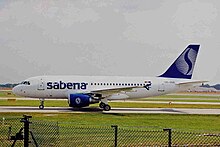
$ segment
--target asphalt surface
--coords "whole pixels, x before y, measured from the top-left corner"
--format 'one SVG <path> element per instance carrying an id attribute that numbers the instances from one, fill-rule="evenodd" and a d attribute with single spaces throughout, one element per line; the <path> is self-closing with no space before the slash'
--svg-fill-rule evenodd
<path id="1" fill-rule="evenodd" d="M 92 107 L 84 108 L 78 108 L 78 109 L 67 107 L 46 107 L 42 110 L 41 110 L 37 107 L 19 107 L 5 106 L 1 106 L 0 108 L 0 112 L 19 112 L 26 113 L 30 112 L 45 113 L 92 113 L 108 113 L 112 114 L 113 113 L 117 114 L 118 113 L 132 113 L 155 114 L 220 114 L 220 109 L 194 109 L 176 108 L 112 108 L 112 110 L 108 111 L 102 111 L 101 109 Z"/>

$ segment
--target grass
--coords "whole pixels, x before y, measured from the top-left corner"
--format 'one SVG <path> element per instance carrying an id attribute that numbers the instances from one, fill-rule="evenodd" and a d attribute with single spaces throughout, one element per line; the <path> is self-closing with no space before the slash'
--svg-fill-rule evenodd
<path id="1" fill-rule="evenodd" d="M 0 100 L 0 106 L 34 106 L 38 107 L 40 103 L 40 101 L 38 100 L 30 100 L 26 99 L 28 100 L 11 99 L 6 99 L 8 100 Z M 45 106 L 48 107 L 68 107 L 68 103 L 67 100 L 49 100 L 47 101 L 47 99 L 45 102 Z"/>
<path id="2" fill-rule="evenodd" d="M 34 119 L 40 120 L 53 121 L 65 122 L 70 123 L 77 123 L 88 125 L 110 125 L 114 124 L 126 126 L 158 126 L 162 128 L 167 128 L 165 127 L 173 128 L 191 130 L 189 129 L 196 130 L 213 130 L 220 131 L 219 124 L 220 126 L 220 115 L 183 115 L 177 114 L 179 115 L 170 114 L 172 115 L 166 114 L 103 114 L 100 112 L 95 113 L 77 114 L 49 114 L 31 113 L 27 113 L 33 115 Z M 169 105 L 169 103 L 165 104 L 149 103 L 143 103 L 121 102 L 110 102 L 109 104 L 114 108 L 120 107 L 137 108 L 209 108 L 220 109 L 220 105 L 207 105 L 201 104 L 203 105 L 181 104 L 173 104 Z M 39 107 L 39 100 L 19 100 L 19 98 L 14 97 L 14 99 L 10 97 L 11 98 L 0 100 L 0 106 L 34 106 Z M 45 107 L 68 107 L 67 100 L 45 100 Z M 11 116 L 20 117 L 24 114 L 20 113 L 0 113 L 0 117 Z M 161 96 L 157 98 L 170 98 L 168 97 L 177 98 L 187 98 L 188 95 L 170 95 L 166 96 Z M 0 96 L 6 97 L 7 91 L 0 91 Z M 189 96 L 192 97 L 198 97 L 199 99 L 208 97 L 204 96 L 199 96 Z M 94 104 L 90 107 L 98 107 L 98 104 Z"/>
<path id="3" fill-rule="evenodd" d="M 13 91 L 7 91 L 1 90 L 0 93 L 0 97 L 17 97 L 11 92 Z"/>
<path id="4" fill-rule="evenodd" d="M 161 130 L 161 131 L 165 128 L 171 128 L 177 131 L 190 132 L 199 132 L 216 133 L 220 133 L 220 115 L 198 115 L 176 114 L 106 114 L 101 112 L 81 113 L 29 113 L 25 113 L 33 117 L 30 121 L 45 121 L 45 125 L 50 122 L 59 122 L 60 127 L 67 127 L 66 130 L 61 130 L 60 135 L 60 143 L 67 145 L 67 141 L 70 141 L 71 146 L 72 141 L 71 141 L 74 137 L 79 138 L 83 137 L 88 138 L 82 142 L 86 141 L 90 141 L 91 137 L 93 139 L 97 136 L 90 136 L 94 134 L 85 134 L 87 133 L 85 128 L 92 127 L 106 127 L 111 128 L 111 125 L 117 125 L 121 128 L 135 129 L 150 130 Z M 152 108 L 214 108 L 219 109 L 220 105 L 204 105 L 174 104 L 168 105 L 170 104 L 141 103 L 120 102 L 110 102 L 111 107 Z M 5 92 L 0 91 L 0 97 L 4 97 L 7 99 L 0 100 L 0 106 L 34 106 L 38 107 L 40 101 L 36 100 L 21 100 L 14 96 L 10 96 Z M 220 98 L 214 96 L 208 97 L 204 96 L 172 95 L 162 96 L 149 99 L 155 101 L 159 98 L 161 100 L 169 102 L 171 98 L 175 98 L 179 101 L 186 101 L 179 98 L 194 98 L 199 100 L 197 101 L 206 101 L 210 102 L 212 100 L 206 100 L 209 98 Z M 45 107 L 68 107 L 67 101 L 63 100 L 45 100 Z M 0 125 L 1 127 L 3 117 L 7 120 L 11 118 L 21 118 L 24 113 L 0 113 Z M 78 126 L 82 126 L 86 127 L 82 130 L 72 129 L 71 128 Z M 127 141 L 130 143 L 135 143 L 131 135 Z M 112 133 L 108 134 L 103 134 L 103 132 L 100 132 L 100 137 L 112 135 Z M 98 107 L 98 104 L 93 104 L 92 107 Z M 78 135 L 83 132 L 81 131 L 85 131 L 82 136 Z M 102 138 L 96 140 L 102 141 Z M 41 130 L 39 133 L 45 132 Z M 65 140 L 67 136 L 69 139 Z M 193 101 L 191 100 L 185 100 L 188 101 Z M 98 131 L 94 129 L 93 131 Z"/>
<path id="5" fill-rule="evenodd" d="M 143 101 L 150 102 L 156 101 L 161 102 L 201 102 L 216 103 L 220 103 L 220 100 L 216 99 L 217 100 L 211 99 L 207 100 L 209 99 L 200 100 L 202 99 L 187 99 L 189 100 L 185 99 L 180 99 L 182 100 L 178 99 L 147 99 L 149 100 L 145 100 Z"/>
<path id="6" fill-rule="evenodd" d="M 112 107 L 116 107 L 117 109 L 117 107 L 128 108 L 194 108 L 207 109 L 211 108 L 209 109 L 219 109 L 220 107 L 220 105 L 215 105 L 199 104 L 194 105 L 196 104 L 168 104 L 170 103 L 165 104 L 149 103 L 139 103 L 123 102 L 111 102 L 113 103 L 109 103 Z"/>
<path id="7" fill-rule="evenodd" d="M 177 141 L 179 145 L 183 144 L 194 145 L 199 143 L 203 144 L 209 142 L 213 145 L 220 145 L 215 141 L 219 141 L 219 137 L 212 137 L 202 135 L 204 134 L 211 134 L 213 133 L 218 134 L 220 131 L 219 124 L 220 126 L 219 115 L 180 115 L 158 114 L 111 114 L 93 113 L 71 114 L 54 114 L 26 113 L 34 117 L 31 119 L 34 132 L 35 138 L 40 146 L 57 146 L 79 146 L 113 146 L 114 140 L 114 131 L 111 127 L 111 125 L 119 125 L 118 136 L 118 140 L 119 146 L 146 146 L 142 143 L 146 143 L 147 147 L 149 144 L 153 146 L 158 145 L 167 145 L 168 133 L 163 131 L 164 128 L 172 128 L 173 130 L 172 134 L 174 139 L 173 143 Z M 0 120 L 0 131 L 1 129 L 0 138 L 2 139 L 1 146 L 9 146 L 12 142 L 7 140 L 8 127 L 10 123 L 4 125 Z M 1 117 L 5 117 L 5 122 L 10 122 L 12 116 L 13 117 L 21 118 L 22 113 L 1 113 Z M 20 129 L 21 125 L 18 119 L 17 122 L 12 125 L 12 134 L 15 134 Z M 56 126 L 58 120 L 59 127 Z M 185 132 L 195 132 L 193 133 L 183 133 Z M 202 140 L 206 138 L 206 142 Z"/>
<path id="8" fill-rule="evenodd" d="M 175 94 L 168 94 L 170 95 L 165 95 L 154 97 L 155 98 L 220 98 L 220 96 L 218 95 L 193 95 L 189 94 L 189 95 Z"/>
<path id="9" fill-rule="evenodd" d="M 62 113 L 56 114 L 46 113 L 48 114 L 34 113 L 26 113 L 34 117 L 30 120 L 50 121 L 54 122 L 58 122 L 65 126 L 77 124 L 91 126 L 106 126 L 117 125 L 120 127 L 124 127 L 128 126 L 130 127 L 135 126 L 139 126 L 155 128 L 172 128 L 177 130 L 192 131 L 196 131 L 200 130 L 201 131 L 216 132 L 220 133 L 220 115 L 185 115 L 163 114 L 106 114 L 99 112 L 101 113 L 90 113 L 70 114 Z M 21 118 L 24 113 L 0 113 L 0 119 L 4 117 L 7 119 L 13 117 Z"/>

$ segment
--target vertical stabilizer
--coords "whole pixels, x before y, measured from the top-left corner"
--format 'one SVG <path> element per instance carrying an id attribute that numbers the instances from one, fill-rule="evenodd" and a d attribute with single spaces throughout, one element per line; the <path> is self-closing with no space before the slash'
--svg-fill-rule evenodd
<path id="1" fill-rule="evenodd" d="M 163 74 L 158 77 L 174 78 L 191 79 L 193 73 L 194 67 L 196 60 L 200 45 L 189 45 L 175 61 L 167 70 L 164 74 Z"/>

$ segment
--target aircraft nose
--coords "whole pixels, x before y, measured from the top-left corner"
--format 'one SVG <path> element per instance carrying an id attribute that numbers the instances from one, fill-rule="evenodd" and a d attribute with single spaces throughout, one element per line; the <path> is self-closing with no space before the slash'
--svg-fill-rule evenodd
<path id="1" fill-rule="evenodd" d="M 13 94 L 18 95 L 19 95 L 19 88 L 20 87 L 16 86 L 12 89 Z"/>
<path id="2" fill-rule="evenodd" d="M 14 94 L 18 93 L 16 92 L 17 90 L 16 85 L 12 90 L 12 93 Z"/>

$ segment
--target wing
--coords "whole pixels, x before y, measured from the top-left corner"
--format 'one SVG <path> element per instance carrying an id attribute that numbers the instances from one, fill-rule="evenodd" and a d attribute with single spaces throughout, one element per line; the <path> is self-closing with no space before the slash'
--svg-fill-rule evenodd
<path id="1" fill-rule="evenodd" d="M 91 93 L 96 94 L 100 94 L 103 96 L 101 97 L 106 97 L 114 94 L 121 93 L 129 92 L 133 92 L 135 88 L 143 88 L 143 86 L 134 86 L 132 87 L 127 87 L 117 88 L 109 89 L 97 90 L 91 91 Z"/>

